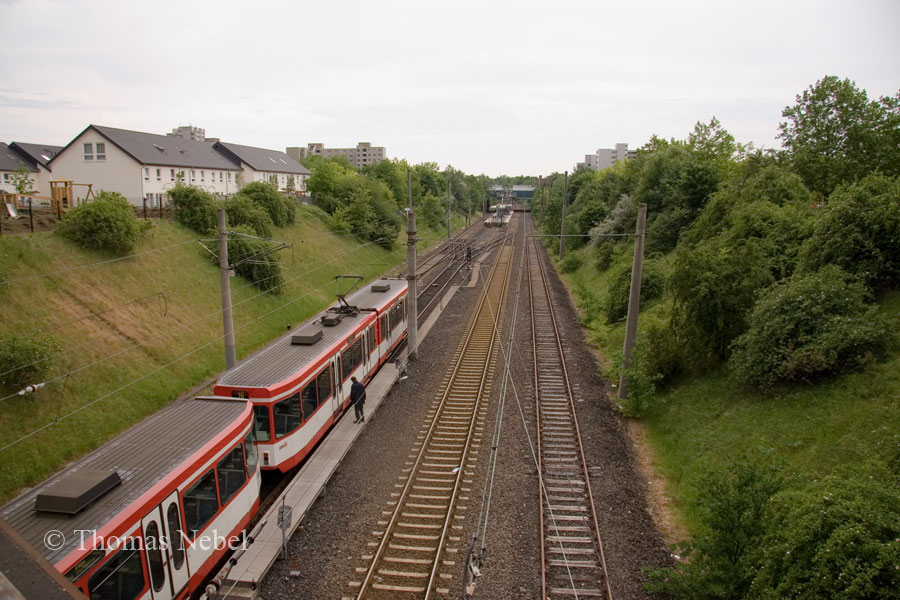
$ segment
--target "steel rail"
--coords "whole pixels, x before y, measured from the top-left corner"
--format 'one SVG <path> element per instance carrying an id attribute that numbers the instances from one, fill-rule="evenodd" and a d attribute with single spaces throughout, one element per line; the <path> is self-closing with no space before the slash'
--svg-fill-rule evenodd
<path id="1" fill-rule="evenodd" d="M 433 593 L 469 457 L 469 451 L 489 385 L 499 331 L 499 310 L 505 296 L 510 268 L 510 252 L 505 248 L 500 251 L 466 334 L 457 351 L 457 356 L 445 380 L 446 384 L 434 410 L 434 415 L 396 501 L 392 512 L 356 595 L 357 600 L 361 600 L 377 590 L 391 597 L 402 595 L 429 599 Z M 414 533 L 417 528 L 427 532 L 441 531 L 438 535 L 431 534 L 399 533 L 398 527 Z M 434 543 L 434 547 L 411 546 L 416 540 Z M 405 568 L 410 570 L 396 571 L 384 566 L 386 562 Z M 401 585 L 411 580 L 425 580 L 421 585 Z M 387 556 L 389 549 L 406 554 Z M 424 493 L 413 494 L 414 488 Z M 442 512 L 428 513 L 429 509 Z"/>
<path id="2" fill-rule="evenodd" d="M 587 466 L 559 329 L 552 303 L 547 277 L 537 244 L 533 236 L 529 254 L 529 287 L 531 299 L 536 420 L 541 502 L 541 523 L 542 599 L 570 596 L 577 598 L 601 598 L 613 600 Z M 581 480 L 576 479 L 577 474 L 561 470 L 553 472 L 551 464 L 565 469 L 580 466 Z M 561 558 L 549 558 L 550 553 L 559 553 Z"/>

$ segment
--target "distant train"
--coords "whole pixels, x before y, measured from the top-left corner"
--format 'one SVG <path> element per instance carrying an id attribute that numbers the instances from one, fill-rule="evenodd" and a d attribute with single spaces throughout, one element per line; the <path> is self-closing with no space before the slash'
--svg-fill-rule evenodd
<path id="1" fill-rule="evenodd" d="M 215 388 L 216 396 L 192 398 L 166 407 L 0 509 L 2 517 L 88 597 L 95 600 L 168 600 L 198 593 L 224 555 L 245 543 L 244 531 L 259 509 L 261 469 L 289 470 L 304 458 L 349 405 L 349 377 L 367 382 L 407 335 L 407 281 L 381 278 L 366 289 L 361 289 L 225 373 Z"/>

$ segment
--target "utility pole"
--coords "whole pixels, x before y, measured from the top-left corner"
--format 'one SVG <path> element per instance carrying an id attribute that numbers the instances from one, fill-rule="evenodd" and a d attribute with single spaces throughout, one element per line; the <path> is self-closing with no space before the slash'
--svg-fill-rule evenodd
<path id="1" fill-rule="evenodd" d="M 647 207 L 646 203 L 641 203 L 638 208 L 638 214 L 635 237 L 634 253 L 626 327 L 626 332 L 624 346 L 624 355 L 623 372 L 619 380 L 618 397 L 621 401 L 627 397 L 627 384 L 624 371 L 631 366 L 630 359 L 636 338 L 642 273 L 643 253 L 645 234 Z"/>
<path id="2" fill-rule="evenodd" d="M 408 292 L 408 358 L 414 360 L 417 356 L 417 297 L 416 262 L 416 227 L 415 214 L 410 207 L 407 211 L 407 239 L 408 253 L 407 270 Z M 410 205 L 411 203 L 411 191 L 410 193 Z"/>
<path id="3" fill-rule="evenodd" d="M 447 238 L 449 239 L 451 236 L 451 185 L 448 171 L 447 192 Z"/>
<path id="4" fill-rule="evenodd" d="M 561 222 L 560 244 L 559 251 L 559 260 L 561 261 L 564 256 L 565 246 L 566 224 L 567 199 L 568 189 L 568 172 L 565 171 L 564 187 L 562 203 Z"/>
<path id="5" fill-rule="evenodd" d="M 227 235 L 224 209 L 217 209 L 217 219 L 219 243 L 219 259 L 222 301 L 223 309 L 223 322 L 226 364 L 226 370 L 229 370 L 235 366 L 236 362 L 235 342 L 233 324 L 230 285 L 230 272 L 228 260 Z"/>
<path id="6" fill-rule="evenodd" d="M 408 198 L 408 207 L 411 211 L 413 207 L 412 193 L 411 182 L 411 172 L 409 168 L 407 168 Z"/>
<path id="7" fill-rule="evenodd" d="M 540 217 L 540 221 L 543 222 L 544 218 L 544 213 L 545 199 L 544 188 L 542 188 L 541 191 L 541 202 Z"/>

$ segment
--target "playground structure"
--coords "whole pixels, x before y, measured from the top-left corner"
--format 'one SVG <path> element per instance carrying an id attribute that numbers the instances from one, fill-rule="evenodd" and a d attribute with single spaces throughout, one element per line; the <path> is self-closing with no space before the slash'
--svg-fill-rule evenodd
<path id="1" fill-rule="evenodd" d="M 68 211 L 93 197 L 92 184 L 76 183 L 67 179 L 50 180 L 50 188 L 51 194 L 50 198 L 51 210 L 60 216 Z"/>

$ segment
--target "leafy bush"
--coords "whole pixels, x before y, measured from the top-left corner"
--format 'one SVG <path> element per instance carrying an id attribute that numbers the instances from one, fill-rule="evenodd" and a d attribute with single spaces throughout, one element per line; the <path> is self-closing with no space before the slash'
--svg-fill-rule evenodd
<path id="1" fill-rule="evenodd" d="M 615 244 L 608 242 L 598 244 L 595 254 L 595 260 L 594 265 L 598 272 L 606 272 L 612 264 L 615 253 Z"/>
<path id="2" fill-rule="evenodd" d="M 256 181 L 242 187 L 237 195 L 246 196 L 266 211 L 276 227 L 284 227 L 295 223 L 296 217 L 296 203 L 280 192 L 274 184 Z"/>
<path id="3" fill-rule="evenodd" d="M 235 265 L 235 272 L 249 281 L 262 290 L 275 294 L 279 294 L 284 284 L 284 280 L 281 268 L 281 262 L 273 255 L 259 255 L 270 247 L 267 242 L 256 238 L 253 230 L 246 226 L 242 225 L 229 230 L 228 243 L 228 257 L 230 265 Z M 215 253 L 209 256 L 213 263 L 218 265 L 218 246 Z"/>
<path id="4" fill-rule="evenodd" d="M 647 372 L 658 376 L 657 382 L 661 385 L 668 383 L 685 371 L 685 358 L 683 350 L 677 339 L 666 312 L 654 314 L 641 315 L 644 345 L 643 357 Z"/>
<path id="5" fill-rule="evenodd" d="M 900 178 L 891 179 L 880 175 L 872 175 L 856 183 L 840 187 L 833 192 L 810 238 L 801 250 L 801 263 L 806 270 L 813 271 L 827 264 L 835 264 L 847 272 L 860 276 L 872 290 L 877 292 L 900 287 Z"/>
<path id="6" fill-rule="evenodd" d="M 762 295 L 753 310 L 748 331 L 735 340 L 730 364 L 739 379 L 745 383 L 767 388 L 778 381 L 798 381 L 857 368 L 870 362 L 884 351 L 888 333 L 885 326 L 875 315 L 875 308 L 865 305 L 866 289 L 860 284 L 849 282 L 846 274 L 836 267 L 830 265 L 817 273 L 795 277 L 775 286 Z"/>
<path id="7" fill-rule="evenodd" d="M 237 194 L 225 203 L 225 208 L 228 225 L 232 227 L 240 225 L 246 225 L 261 237 L 271 237 L 274 225 L 268 213 L 249 196 L 241 194 Z"/>
<path id="8" fill-rule="evenodd" d="M 582 266 L 583 262 L 582 256 L 576 252 L 572 251 L 568 251 L 565 255 L 560 265 L 560 267 L 563 272 L 570 273 L 578 270 Z"/>
<path id="9" fill-rule="evenodd" d="M 756 549 L 767 530 L 766 510 L 770 500 L 783 486 L 775 468 L 762 460 L 762 456 L 750 455 L 731 463 L 725 467 L 706 470 L 694 484 L 701 527 L 692 542 L 680 544 L 681 554 L 688 560 L 671 569 L 661 569 L 648 572 L 651 582 L 646 588 L 653 593 L 669 594 L 677 600 L 739 600 L 745 598 L 753 580 L 756 562 Z"/>
<path id="10" fill-rule="evenodd" d="M 149 221 L 145 224 L 136 218 L 133 208 L 122 195 L 114 192 L 101 191 L 94 200 L 77 206 L 66 214 L 55 229 L 55 233 L 85 249 L 109 251 L 125 255 L 133 249 L 139 237 L 149 225 Z"/>
<path id="11" fill-rule="evenodd" d="M 11 335 L 0 336 L 0 386 L 9 387 L 20 387 L 38 382 L 51 365 L 50 359 L 58 350 L 58 343 L 53 338 L 45 336 L 31 338 L 23 336 Z"/>
<path id="12" fill-rule="evenodd" d="M 631 263 L 622 266 L 609 276 L 606 309 L 607 322 L 611 324 L 620 320 L 627 316 L 631 282 Z M 641 308 L 646 308 L 646 303 L 661 296 L 664 290 L 665 278 L 658 264 L 653 260 L 646 260 L 643 265 L 641 280 L 641 287 L 640 300 Z"/>
<path id="13" fill-rule="evenodd" d="M 853 600 L 897 599 L 900 587 L 900 491 L 895 484 L 867 476 L 836 477 L 832 476 L 801 490 L 786 491 L 774 496 L 772 504 L 772 514 L 759 556 L 758 570 L 752 585 L 750 597 L 771 600 L 786 598 L 803 598 Z"/>
<path id="14" fill-rule="evenodd" d="M 673 300 L 672 326 L 691 364 L 700 369 L 727 357 L 731 342 L 746 330 L 748 314 L 753 307 L 758 291 L 770 285 L 773 279 L 767 267 L 765 255 L 755 244 L 727 245 L 719 238 L 702 242 L 695 247 L 679 247 L 667 286 Z"/>
<path id="15" fill-rule="evenodd" d="M 168 195 L 172 202 L 174 209 L 174 217 L 177 222 L 200 234 L 209 234 L 217 230 L 217 204 L 212 195 L 203 189 L 178 182 L 172 189 L 168 190 Z"/>
<path id="16" fill-rule="evenodd" d="M 626 387 L 626 397 L 618 401 L 617 407 L 622 414 L 631 417 L 639 417 L 650 407 L 655 396 L 656 390 L 656 381 L 660 380 L 660 375 L 652 371 L 648 366 L 645 354 L 645 345 L 643 340 L 639 340 L 632 349 L 630 364 L 626 368 L 625 364 L 624 353 L 617 353 L 612 374 L 618 381 L 623 374 Z"/>

